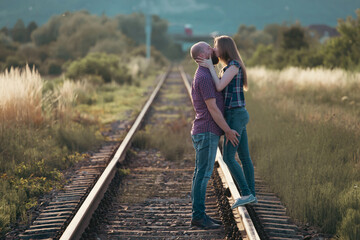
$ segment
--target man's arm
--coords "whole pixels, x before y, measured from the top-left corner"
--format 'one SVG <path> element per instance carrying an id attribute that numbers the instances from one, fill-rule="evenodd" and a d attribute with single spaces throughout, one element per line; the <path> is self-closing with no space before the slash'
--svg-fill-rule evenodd
<path id="1" fill-rule="evenodd" d="M 237 136 L 239 136 L 239 133 L 229 127 L 224 118 L 223 115 L 220 110 L 216 104 L 216 99 L 214 98 L 210 98 L 206 100 L 205 101 L 205 102 L 210 113 L 213 119 L 216 123 L 225 133 L 225 135 L 227 139 L 228 142 L 229 140 L 232 144 L 234 146 L 238 145 L 239 141 L 238 142 Z"/>

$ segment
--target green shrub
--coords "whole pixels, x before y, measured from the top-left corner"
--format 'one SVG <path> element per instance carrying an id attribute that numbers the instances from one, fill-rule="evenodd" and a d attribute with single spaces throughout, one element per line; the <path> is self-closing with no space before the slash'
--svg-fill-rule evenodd
<path id="1" fill-rule="evenodd" d="M 5 67 L 6 69 L 10 69 L 11 67 L 15 68 L 20 67 L 24 67 L 26 64 L 24 60 L 19 57 L 15 56 L 9 56 L 6 58 Z"/>
<path id="2" fill-rule="evenodd" d="M 120 84 L 127 83 L 131 83 L 131 77 L 128 73 L 128 69 L 120 63 L 120 59 L 115 55 L 110 55 L 103 53 L 91 53 L 84 58 L 74 62 L 70 64 L 65 75 L 69 78 L 74 79 L 78 79 L 85 76 L 90 75 L 96 75 L 101 76 L 104 82 L 109 82 L 114 81 Z"/>
<path id="3" fill-rule="evenodd" d="M 27 221 L 26 211 L 37 203 L 37 198 L 44 193 L 59 185 L 63 175 L 58 171 L 66 168 L 83 157 L 79 155 L 75 157 L 67 156 L 69 153 L 67 149 L 58 146 L 56 140 L 48 129 L 34 128 L 30 126 L 14 125 L 9 125 L 5 126 L 0 123 L 0 220 L 0 237 L 1 239 L 11 223 L 15 223 L 18 220 Z"/>
<path id="4" fill-rule="evenodd" d="M 269 68 L 282 69 L 288 66 L 293 66 L 307 68 L 307 67 L 312 68 L 317 67 L 323 65 L 324 57 L 321 51 L 317 49 L 309 49 L 305 48 L 299 49 L 291 49 L 287 50 L 281 49 L 276 49 L 271 45 L 266 46 L 262 45 L 259 45 L 252 56 L 248 62 L 250 66 L 266 66 Z"/>
<path id="5" fill-rule="evenodd" d="M 338 67 L 348 69 L 353 69 L 360 65 L 360 29 L 360 9 L 357 9 L 356 12 L 357 17 L 355 19 L 350 16 L 345 20 L 339 19 L 337 29 L 340 34 L 338 37 L 330 39 L 325 45 L 323 50 L 324 58 L 324 65 L 331 68 Z"/>
<path id="6" fill-rule="evenodd" d="M 154 61 L 157 64 L 162 67 L 168 65 L 168 61 L 158 50 L 153 47 L 151 47 L 151 57 Z M 133 57 L 137 56 L 146 57 L 146 47 L 147 46 L 143 45 L 136 48 L 132 51 L 129 54 L 129 56 Z"/>
<path id="7" fill-rule="evenodd" d="M 71 151 L 83 152 L 97 145 L 101 140 L 100 135 L 96 133 L 94 127 L 87 126 L 83 126 L 79 124 L 71 124 L 71 125 L 59 127 L 57 131 L 56 138 L 60 145 L 64 146 Z"/>
<path id="8" fill-rule="evenodd" d="M 256 48 L 256 49 L 254 53 L 250 59 L 249 58 L 248 65 L 251 66 L 272 66 L 273 64 L 274 58 L 273 60 L 274 51 L 274 47 L 271 45 L 266 46 L 261 44 Z"/>
<path id="9" fill-rule="evenodd" d="M 50 75 L 60 75 L 62 72 L 62 62 L 60 61 L 52 60 L 48 62 L 48 69 L 47 73 Z"/>

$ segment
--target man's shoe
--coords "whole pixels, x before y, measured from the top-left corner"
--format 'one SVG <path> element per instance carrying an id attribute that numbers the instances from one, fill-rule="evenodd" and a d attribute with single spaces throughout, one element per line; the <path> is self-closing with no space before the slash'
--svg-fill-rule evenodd
<path id="1" fill-rule="evenodd" d="M 252 194 L 238 198 L 232 206 L 231 209 L 233 209 L 237 207 L 245 205 L 249 203 L 251 203 L 257 201 L 257 198 L 255 197 Z"/>
<path id="2" fill-rule="evenodd" d="M 222 225 L 222 221 L 214 219 L 207 215 L 205 215 L 208 219 L 214 223 L 221 225 Z"/>
<path id="3" fill-rule="evenodd" d="M 221 227 L 222 226 L 213 222 L 209 219 L 206 217 L 203 218 L 205 219 L 197 220 L 192 220 L 191 223 L 190 227 L 196 227 L 204 229 L 216 229 Z"/>

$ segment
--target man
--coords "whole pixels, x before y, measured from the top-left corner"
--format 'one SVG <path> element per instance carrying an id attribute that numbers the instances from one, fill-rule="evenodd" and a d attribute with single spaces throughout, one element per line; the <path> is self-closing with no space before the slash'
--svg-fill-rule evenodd
<path id="1" fill-rule="evenodd" d="M 224 102 L 222 93 L 216 91 L 216 88 L 208 68 L 198 66 L 192 84 L 192 89 L 191 93 L 193 106 L 196 113 L 191 132 L 193 144 L 196 152 L 196 160 L 191 192 L 192 204 L 192 216 L 191 227 L 199 227 L 203 229 L 212 229 L 220 227 L 221 222 L 213 219 L 206 215 L 205 210 L 205 197 L 207 184 L 213 170 L 217 148 L 220 136 L 225 132 L 226 137 L 234 146 L 238 144 L 237 136 L 240 135 L 234 130 L 230 129 L 223 116 Z M 191 57 L 195 60 L 200 57 L 208 59 L 210 56 L 214 56 L 214 51 L 206 42 L 200 42 L 193 45 L 190 51 Z"/>

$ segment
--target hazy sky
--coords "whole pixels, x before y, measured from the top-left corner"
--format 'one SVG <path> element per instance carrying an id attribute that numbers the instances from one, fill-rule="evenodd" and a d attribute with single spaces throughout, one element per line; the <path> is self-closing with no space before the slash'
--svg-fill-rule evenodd
<path id="1" fill-rule="evenodd" d="M 215 31 L 226 33 L 231 33 L 235 32 L 240 24 L 253 25 L 261 29 L 267 24 L 273 23 L 292 22 L 298 20 L 305 26 L 312 24 L 325 24 L 336 27 L 338 18 L 345 18 L 350 15 L 356 17 L 355 10 L 360 7 L 360 0 L 221 0 L 111 0 L 0 0 L 0 27 L 4 26 L 12 27 L 18 18 L 22 18 L 27 23 L 34 19 L 40 25 L 44 23 L 54 14 L 60 14 L 66 11 L 74 11 L 85 9 L 95 14 L 100 14 L 104 13 L 109 16 L 141 11 L 149 11 L 162 17 L 168 20 L 170 24 L 170 30 L 175 31 L 182 28 L 184 24 L 191 24 L 195 34 L 209 33 Z"/>

